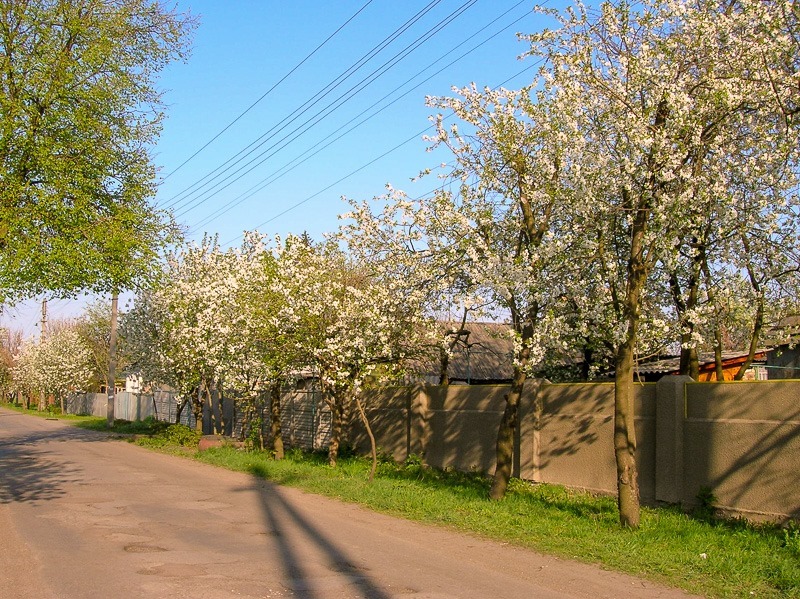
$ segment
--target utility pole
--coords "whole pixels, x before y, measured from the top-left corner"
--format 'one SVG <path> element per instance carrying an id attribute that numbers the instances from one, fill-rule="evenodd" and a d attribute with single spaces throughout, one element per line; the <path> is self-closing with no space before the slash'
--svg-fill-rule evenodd
<path id="1" fill-rule="evenodd" d="M 42 302 L 41 315 L 40 343 L 44 343 L 46 337 L 47 315 L 47 299 L 43 298 Z M 40 389 L 38 410 L 43 412 L 46 408 L 45 393 L 43 389 Z"/>
<path id="2" fill-rule="evenodd" d="M 118 292 L 114 291 L 112 295 L 111 308 L 110 331 L 109 354 L 109 365 L 107 385 L 107 425 L 110 429 L 113 426 L 115 417 L 115 392 L 116 372 L 117 358 L 116 354 L 117 340 L 118 298 Z"/>
<path id="3" fill-rule="evenodd" d="M 46 298 L 42 300 L 41 315 L 41 323 L 40 338 L 40 342 L 44 342 L 46 335 L 47 313 L 47 300 Z"/>

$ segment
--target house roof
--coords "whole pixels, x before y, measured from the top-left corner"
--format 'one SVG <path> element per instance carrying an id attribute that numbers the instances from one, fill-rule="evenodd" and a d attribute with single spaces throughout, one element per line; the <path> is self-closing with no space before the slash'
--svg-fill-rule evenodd
<path id="1" fill-rule="evenodd" d="M 637 364 L 636 370 L 640 374 L 666 374 L 679 372 L 680 368 L 680 355 L 649 362 Z M 750 352 L 743 350 L 735 351 L 722 351 L 723 366 L 734 366 L 743 363 Z M 698 356 L 701 371 L 705 368 L 712 369 L 715 367 L 715 358 L 713 353 L 709 352 L 701 352 Z M 766 349 L 758 349 L 755 354 L 754 359 L 758 361 L 762 361 L 766 359 Z"/>
<path id="2" fill-rule="evenodd" d="M 454 349 L 450 358 L 448 369 L 448 373 L 451 380 L 474 380 L 495 381 L 510 380 L 513 376 L 513 339 L 509 336 L 510 325 L 501 323 L 477 322 L 467 322 L 463 328 L 463 335 Z"/>
<path id="3" fill-rule="evenodd" d="M 769 334 L 778 339 L 780 339 L 779 343 L 797 343 L 800 339 L 800 315 L 792 315 L 783 318 L 769 328 Z"/>

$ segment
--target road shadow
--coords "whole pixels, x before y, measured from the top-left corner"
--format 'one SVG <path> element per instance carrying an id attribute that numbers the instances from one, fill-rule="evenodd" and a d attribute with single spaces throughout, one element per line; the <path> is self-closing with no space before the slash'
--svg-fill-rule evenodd
<path id="1" fill-rule="evenodd" d="M 6 411 L 0 411 L 0 504 L 23 502 L 35 503 L 59 498 L 65 495 L 64 486 L 80 479 L 82 471 L 73 464 L 57 457 L 57 448 L 42 449 L 40 443 L 92 442 L 105 441 L 109 437 L 98 433 L 81 430 L 60 422 L 47 423 L 32 421 L 34 428 L 22 429 L 16 426 L 3 426 L 3 424 L 17 418 L 26 419 L 25 415 Z"/>
<path id="2" fill-rule="evenodd" d="M 349 597 L 358 597 L 366 599 L 390 599 L 391 595 L 382 589 L 369 575 L 365 566 L 361 565 L 305 515 L 299 512 L 284 496 L 284 491 L 279 487 L 263 479 L 263 473 L 258 472 L 257 466 L 253 472 L 253 489 L 258 495 L 267 529 L 282 562 L 285 584 L 294 596 L 306 599 L 316 599 L 323 596 L 330 596 L 330 592 L 321 592 L 320 584 L 326 584 L 301 553 L 300 544 L 304 538 L 317 550 L 325 562 L 326 574 L 336 576 L 336 582 L 347 587 Z"/>
<path id="3" fill-rule="evenodd" d="M 64 487 L 80 479 L 82 471 L 71 464 L 55 458 L 48 452 L 29 447 L 12 448 L 7 446 L 0 449 L 0 504 L 27 502 L 35 503 L 57 499 L 65 495 Z"/>

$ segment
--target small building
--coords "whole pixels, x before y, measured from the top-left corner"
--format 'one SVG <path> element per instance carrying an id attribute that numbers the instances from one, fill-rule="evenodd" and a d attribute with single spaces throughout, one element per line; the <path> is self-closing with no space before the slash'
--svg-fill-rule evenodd
<path id="1" fill-rule="evenodd" d="M 636 366 L 636 377 L 643 382 L 654 382 L 667 375 L 680 375 L 680 356 L 672 356 L 650 362 L 640 363 Z M 749 352 L 745 351 L 723 351 L 722 358 L 723 380 L 732 381 L 746 360 Z M 768 375 L 767 362 L 771 350 L 761 349 L 756 352 L 752 363 L 746 372 L 743 380 L 766 380 L 773 377 Z M 699 353 L 699 373 L 698 382 L 716 381 L 716 366 L 714 353 Z"/>

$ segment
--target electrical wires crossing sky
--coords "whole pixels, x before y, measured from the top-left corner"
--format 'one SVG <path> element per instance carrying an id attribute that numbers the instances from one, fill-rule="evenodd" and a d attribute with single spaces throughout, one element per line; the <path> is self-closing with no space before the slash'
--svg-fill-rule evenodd
<path id="1" fill-rule="evenodd" d="M 288 56 L 279 38 L 262 45 L 283 68 L 279 77 L 253 67 L 244 86 L 252 99 L 244 112 L 231 109 L 221 127 L 205 127 L 207 135 L 194 135 L 177 145 L 181 130 L 170 128 L 173 121 L 187 119 L 185 110 L 200 114 L 211 99 L 194 94 L 192 106 L 173 105 L 160 147 L 173 144 L 184 153 L 180 160 L 161 154 L 165 173 L 159 196 L 159 206 L 170 209 L 196 240 L 205 232 L 219 233 L 221 240 L 236 237 L 244 230 L 271 224 L 275 233 L 308 231 L 316 237 L 337 227 L 336 215 L 344 210 L 340 196 L 365 198 L 380 194 L 388 181 L 400 187 L 432 162 L 421 139 L 430 111 L 424 104 L 424 96 L 451 94 L 450 87 L 475 83 L 493 87 L 510 78 L 517 87 L 531 82 L 530 64 L 515 59 L 527 49 L 516 40 L 515 33 L 538 31 L 542 16 L 534 13 L 531 1 L 435 0 L 426 3 L 374 1 L 342 7 L 338 20 L 330 13 L 317 25 L 322 43 L 309 38 L 304 45 L 314 50 L 297 53 L 287 62 L 279 56 Z M 309 21 L 293 22 L 293 15 L 287 15 L 276 28 L 286 28 L 291 22 L 298 32 L 308 27 Z M 203 15 L 201 27 L 221 26 L 214 13 Z M 253 7 L 249 22 L 270 17 Z M 194 69 L 195 56 L 180 70 Z M 257 61 L 258 50 L 246 62 Z M 306 210 L 299 215 L 294 210 L 302 205 Z"/>

